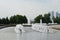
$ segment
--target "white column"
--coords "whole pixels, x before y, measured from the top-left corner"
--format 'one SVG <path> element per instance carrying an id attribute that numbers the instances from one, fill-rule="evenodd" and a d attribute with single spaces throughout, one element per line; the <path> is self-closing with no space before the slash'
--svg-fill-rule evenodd
<path id="1" fill-rule="evenodd" d="M 51 12 L 50 14 L 50 18 L 52 22 L 53 24 L 54 22 L 52 18 L 53 18 L 52 13 Z"/>
<path id="2" fill-rule="evenodd" d="M 40 24 L 42 24 L 42 19 L 40 19 Z"/>
<path id="3" fill-rule="evenodd" d="M 30 24 L 30 20 L 31 19 L 27 18 L 28 20 L 28 24 Z"/>

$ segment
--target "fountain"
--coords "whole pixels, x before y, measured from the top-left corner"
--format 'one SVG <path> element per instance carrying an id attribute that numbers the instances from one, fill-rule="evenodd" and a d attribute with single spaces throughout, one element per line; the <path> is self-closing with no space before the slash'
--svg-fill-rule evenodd
<path id="1" fill-rule="evenodd" d="M 21 24 L 17 24 L 19 25 L 16 25 L 15 30 L 16 33 L 25 32 L 23 26 Z"/>
<path id="2" fill-rule="evenodd" d="M 40 19 L 40 24 L 42 24 L 42 19 Z"/>
<path id="3" fill-rule="evenodd" d="M 34 24 L 32 25 L 32 29 L 40 32 L 47 32 L 47 25 L 42 23 L 42 19 L 40 19 L 40 24 Z"/>
<path id="4" fill-rule="evenodd" d="M 27 17 L 27 23 L 22 24 L 23 26 L 30 27 L 32 26 L 31 21 L 30 23 L 30 19 L 31 18 Z"/>
<path id="5" fill-rule="evenodd" d="M 50 18 L 52 22 L 51 24 L 54 24 L 53 18 L 52 14 L 50 14 Z"/>
<path id="6" fill-rule="evenodd" d="M 54 23 L 54 22 L 51 16 L 50 18 L 52 22 L 53 25 Z"/>
<path id="7" fill-rule="evenodd" d="M 22 24 L 22 25 L 27 26 L 32 26 L 30 23 L 30 19 L 26 14 L 27 18 L 27 23 Z"/>
<path id="8" fill-rule="evenodd" d="M 30 20 L 31 19 L 27 18 L 28 20 L 28 24 L 30 24 Z"/>
<path id="9" fill-rule="evenodd" d="M 18 40 L 22 39 L 20 37 L 22 34 L 22 32 L 26 32 L 25 31 L 22 25 L 21 24 L 17 24 L 15 28 L 15 31 L 17 35 L 17 40 Z"/>

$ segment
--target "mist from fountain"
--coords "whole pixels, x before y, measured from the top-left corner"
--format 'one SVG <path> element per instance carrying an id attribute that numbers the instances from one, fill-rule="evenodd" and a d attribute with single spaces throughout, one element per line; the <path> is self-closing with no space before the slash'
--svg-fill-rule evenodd
<path id="1" fill-rule="evenodd" d="M 27 18 L 28 22 L 28 24 L 30 24 L 30 20 L 31 19 Z"/>
<path id="2" fill-rule="evenodd" d="M 17 24 L 15 28 L 15 32 L 18 33 L 25 32 L 23 26 L 21 24 Z"/>
<path id="3" fill-rule="evenodd" d="M 40 19 L 40 23 L 42 26 L 42 19 Z"/>
<path id="4" fill-rule="evenodd" d="M 40 24 L 36 24 L 32 25 L 32 29 L 40 32 L 47 32 L 47 25 L 42 23 L 42 19 L 40 19 Z"/>
<path id="5" fill-rule="evenodd" d="M 50 19 L 52 22 L 52 24 L 54 24 L 53 17 L 51 13 L 50 15 Z"/>

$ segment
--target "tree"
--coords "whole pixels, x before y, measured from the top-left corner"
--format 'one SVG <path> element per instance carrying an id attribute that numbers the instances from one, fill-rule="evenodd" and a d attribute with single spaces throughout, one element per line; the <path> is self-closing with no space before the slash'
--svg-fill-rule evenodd
<path id="1" fill-rule="evenodd" d="M 2 24 L 6 24 L 6 22 L 5 18 L 2 18 Z"/>
<path id="2" fill-rule="evenodd" d="M 55 23 L 56 23 L 60 24 L 60 17 L 55 17 L 57 18 L 53 18 L 54 22 Z"/>
<path id="3" fill-rule="evenodd" d="M 15 16 L 16 15 L 10 17 L 10 24 L 15 24 L 16 18 L 15 20 Z"/>
<path id="4" fill-rule="evenodd" d="M 50 17 L 50 13 L 47 14 L 44 14 L 44 18 L 42 15 L 37 16 L 34 20 L 36 21 L 33 22 L 38 23 L 40 23 L 40 20 L 41 18 L 43 23 L 48 23 L 46 24 L 51 23 Z"/>
<path id="5" fill-rule="evenodd" d="M 0 24 L 2 24 L 2 19 L 0 19 Z"/>
<path id="6" fill-rule="evenodd" d="M 34 19 L 35 24 L 36 23 L 40 23 L 40 19 L 42 19 L 42 15 L 40 15 L 38 16 Z"/>
<path id="7" fill-rule="evenodd" d="M 6 24 L 9 24 L 10 22 L 7 16 L 6 18 L 5 21 L 6 19 Z"/>
<path id="8" fill-rule="evenodd" d="M 23 16 L 23 23 L 27 23 L 28 20 L 26 16 Z"/>
<path id="9" fill-rule="evenodd" d="M 50 17 L 50 13 L 46 14 L 44 14 L 44 15 L 43 19 L 42 17 L 43 23 L 48 23 L 46 24 L 51 23 Z"/>
<path id="10" fill-rule="evenodd" d="M 10 23 L 14 24 L 18 24 L 27 23 L 27 18 L 25 16 L 19 15 L 13 15 L 15 16 L 11 16 L 10 19 Z"/>

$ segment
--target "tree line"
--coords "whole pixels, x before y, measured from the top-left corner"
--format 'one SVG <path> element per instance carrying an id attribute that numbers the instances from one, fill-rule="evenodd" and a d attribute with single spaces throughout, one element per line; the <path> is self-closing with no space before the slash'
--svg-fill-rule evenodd
<path id="1" fill-rule="evenodd" d="M 40 23 L 40 20 L 41 18 L 43 23 L 48 23 L 46 24 L 51 23 L 52 23 L 51 19 L 50 18 L 50 13 L 45 14 L 43 15 L 45 16 L 39 15 L 34 19 L 34 23 Z M 54 15 L 52 18 L 54 22 L 55 23 L 60 24 L 60 17 L 57 16 L 55 19 Z"/>
<path id="2" fill-rule="evenodd" d="M 41 18 L 43 23 L 47 23 L 47 24 L 52 22 L 50 19 L 50 14 L 48 13 L 49 14 L 44 14 L 44 16 L 40 15 L 37 16 L 34 20 L 35 23 L 40 23 L 40 20 Z"/>
<path id="3" fill-rule="evenodd" d="M 0 24 L 20 24 L 27 23 L 28 20 L 26 16 L 18 15 L 13 15 L 15 16 L 11 16 L 9 19 L 8 17 L 4 18 L 0 18 Z M 50 13 L 45 14 L 43 15 L 45 16 L 39 15 L 35 18 L 34 19 L 34 23 L 40 23 L 40 20 L 41 18 L 43 23 L 48 23 L 46 24 L 51 23 L 52 23 L 51 19 L 50 18 Z M 60 24 L 60 17 L 56 17 L 55 19 L 53 16 L 52 20 L 53 18 L 54 23 L 56 23 Z"/>
<path id="4" fill-rule="evenodd" d="M 18 15 L 13 15 L 15 16 L 11 16 L 9 19 L 8 17 L 4 18 L 0 18 L 0 24 L 18 24 L 27 23 L 27 19 L 26 16 Z"/>

